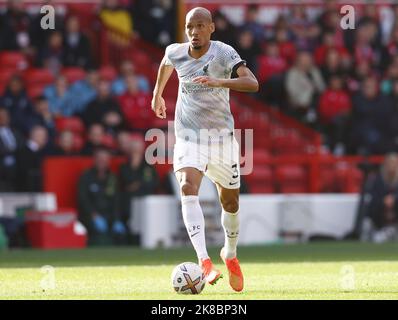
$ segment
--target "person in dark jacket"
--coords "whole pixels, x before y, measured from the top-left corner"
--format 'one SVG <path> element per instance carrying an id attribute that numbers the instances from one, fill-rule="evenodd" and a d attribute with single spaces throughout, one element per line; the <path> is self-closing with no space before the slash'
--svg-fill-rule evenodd
<path id="1" fill-rule="evenodd" d="M 26 11 L 23 6 L 23 1 L 19 0 L 7 0 L 7 6 L 6 10 L 0 17 L 0 50 L 24 50 L 29 46 L 31 41 L 29 31 L 31 24 L 31 19 Z"/>
<path id="2" fill-rule="evenodd" d="M 120 130 L 123 125 L 123 120 L 121 110 L 119 105 L 117 101 L 112 97 L 109 82 L 105 80 L 101 80 L 99 84 L 98 90 L 98 94 L 97 98 L 90 103 L 85 111 L 82 116 L 84 122 L 86 126 L 90 126 L 93 123 L 101 123 L 105 128 L 106 132 L 115 135 L 118 130 Z"/>
<path id="3" fill-rule="evenodd" d="M 45 155 L 44 149 L 48 141 L 48 133 L 45 127 L 41 126 L 35 126 L 30 130 L 29 138 L 24 146 L 22 147 L 17 156 L 18 178 L 18 189 L 22 192 L 42 192 L 42 177 L 41 172 L 42 162 Z"/>
<path id="4" fill-rule="evenodd" d="M 370 187 L 369 190 L 370 200 L 368 204 L 367 216 L 364 220 L 363 231 L 362 237 L 377 242 L 383 242 L 389 240 L 398 240 L 398 154 L 392 153 L 386 156 L 383 164 L 379 172 L 375 177 L 371 177 Z"/>
<path id="5" fill-rule="evenodd" d="M 29 134 L 33 127 L 37 126 L 41 126 L 46 128 L 48 133 L 48 143 L 46 147 L 46 151 L 53 147 L 56 134 L 56 128 L 55 119 L 54 115 L 50 112 L 48 103 L 47 99 L 43 96 L 38 96 L 34 102 L 33 109 L 30 113 L 26 113 L 24 118 L 23 123 L 22 129 L 25 134 Z"/>
<path id="6" fill-rule="evenodd" d="M 16 191 L 17 187 L 17 155 L 19 151 L 23 144 L 23 139 L 21 134 L 16 130 L 10 126 L 10 117 L 7 109 L 0 107 L 0 192 L 9 192 Z"/>
<path id="7" fill-rule="evenodd" d="M 158 175 L 154 167 L 150 165 L 146 162 L 144 157 L 145 151 L 145 145 L 143 137 L 139 134 L 135 134 L 132 138 L 130 146 L 130 153 L 127 161 L 120 166 L 119 173 L 119 178 L 121 187 L 122 195 L 121 201 L 122 205 L 121 206 L 123 214 L 123 220 L 126 224 L 130 216 L 130 203 L 135 197 L 139 197 L 151 194 L 153 194 L 158 186 L 159 182 Z"/>
<path id="8" fill-rule="evenodd" d="M 394 110 L 391 97 L 381 95 L 379 92 L 377 79 L 373 77 L 367 77 L 362 84 L 361 92 L 353 97 L 352 130 L 352 136 L 351 141 L 354 151 L 365 154 L 384 154 L 392 151 L 393 147 L 393 140 L 392 142 L 394 127 L 393 129 Z"/>
<path id="9" fill-rule="evenodd" d="M 24 127 L 24 123 L 26 119 L 26 115 L 32 113 L 32 106 L 31 102 L 26 93 L 25 87 L 22 78 L 18 75 L 13 75 L 10 79 L 7 87 L 4 94 L 1 99 L 1 105 L 9 111 L 11 119 L 11 125 L 16 128 L 23 132 L 25 128 Z"/>
<path id="10" fill-rule="evenodd" d="M 89 237 L 89 244 L 94 245 L 112 244 L 114 236 L 121 236 L 125 235 L 127 231 L 124 225 L 119 221 L 119 192 L 118 188 L 117 177 L 110 171 L 111 152 L 103 146 L 95 150 L 94 157 L 94 166 L 85 171 L 80 178 L 78 184 L 78 197 L 79 219 L 87 228 Z"/>
<path id="11" fill-rule="evenodd" d="M 93 155 L 96 148 L 100 147 L 103 143 L 104 138 L 105 134 L 104 128 L 101 124 L 97 123 L 93 123 L 88 129 L 87 140 L 85 144 L 80 152 L 81 155 L 85 156 L 89 156 Z"/>
<path id="12" fill-rule="evenodd" d="M 90 43 L 86 35 L 80 31 L 80 26 L 78 18 L 76 16 L 72 16 L 67 19 L 66 24 L 66 31 L 64 37 L 64 45 L 65 49 L 64 56 L 64 66 L 73 66 L 80 67 L 86 69 L 92 66 L 91 61 L 92 61 Z"/>
<path id="13" fill-rule="evenodd" d="M 65 131 L 61 131 L 58 135 L 58 140 L 57 144 L 53 147 L 51 151 L 51 155 L 56 156 L 74 156 L 78 155 L 78 154 L 75 149 L 75 133 L 71 131 L 67 130 L 63 130 Z"/>

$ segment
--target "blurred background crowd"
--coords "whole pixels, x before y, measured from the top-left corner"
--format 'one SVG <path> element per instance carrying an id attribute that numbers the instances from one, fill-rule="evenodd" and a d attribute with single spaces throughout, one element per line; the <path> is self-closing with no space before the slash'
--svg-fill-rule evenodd
<path id="1" fill-rule="evenodd" d="M 172 42 L 181 40 L 178 31 L 177 1 L 167 0 L 128 1 L 104 0 L 94 7 L 74 4 L 67 5 L 65 10 L 56 10 L 56 30 L 43 30 L 39 22 L 43 16 L 37 8 L 29 11 L 22 0 L 9 0 L 3 3 L 0 21 L 0 192 L 27 191 L 42 191 L 41 165 L 44 158 L 51 156 L 95 156 L 94 171 L 86 171 L 79 182 L 80 204 L 84 213 L 99 210 L 91 208 L 84 196 L 86 191 L 90 193 L 90 180 L 100 179 L 106 192 L 108 183 L 113 183 L 125 194 L 140 192 L 150 194 L 162 187 L 154 169 L 143 161 L 145 147 L 144 135 L 147 130 L 159 126 L 150 108 L 151 93 L 156 75 L 156 66 L 148 64 L 145 48 L 135 47 L 132 55 L 112 57 L 103 47 L 104 29 L 109 43 L 123 46 L 132 39 L 143 41 L 162 49 Z M 246 5 L 244 16 L 238 24 L 231 19 L 227 9 L 213 11 L 216 30 L 212 38 L 233 45 L 260 81 L 260 92 L 254 96 L 269 108 L 277 110 L 322 134 L 323 149 L 336 156 L 351 155 L 384 155 L 398 150 L 398 5 L 388 4 L 389 14 L 384 14 L 376 4 L 365 4 L 356 13 L 354 30 L 343 30 L 340 25 L 340 5 L 335 1 L 328 0 L 314 11 L 308 3 L 292 5 L 279 11 L 272 24 L 263 23 L 261 6 L 254 4 Z M 119 169 L 119 176 L 107 176 L 110 155 L 125 156 L 127 160 Z M 386 194 L 398 194 L 397 178 L 386 184 Z M 396 212 L 397 198 L 386 200 L 386 206 Z M 95 225 L 101 229 L 101 221 Z"/>

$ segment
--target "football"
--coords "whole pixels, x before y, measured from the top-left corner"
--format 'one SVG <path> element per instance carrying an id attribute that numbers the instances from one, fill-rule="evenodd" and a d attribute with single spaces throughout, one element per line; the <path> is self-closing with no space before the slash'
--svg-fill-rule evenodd
<path id="1" fill-rule="evenodd" d="M 191 262 L 185 262 L 176 266 L 173 271 L 171 278 L 173 287 L 176 292 L 180 294 L 198 294 L 202 292 L 205 286 L 206 280 L 201 268 L 198 264 Z"/>

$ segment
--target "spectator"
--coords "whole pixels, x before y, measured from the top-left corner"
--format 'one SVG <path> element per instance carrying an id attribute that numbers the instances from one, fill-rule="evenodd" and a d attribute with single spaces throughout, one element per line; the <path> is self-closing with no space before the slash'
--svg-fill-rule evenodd
<path id="1" fill-rule="evenodd" d="M 340 58 L 339 60 L 341 63 L 341 67 L 348 68 L 351 64 L 351 59 L 349 51 L 343 46 L 339 46 L 335 44 L 334 36 L 332 32 L 328 32 L 322 35 L 322 40 L 323 40 L 322 44 L 318 46 L 314 52 L 314 59 L 317 65 L 321 66 L 327 63 L 327 58 L 331 51 Z"/>
<path id="2" fill-rule="evenodd" d="M 125 235 L 127 231 L 125 226 L 119 221 L 119 195 L 117 177 L 110 171 L 111 153 L 105 148 L 98 148 L 94 154 L 94 166 L 83 173 L 78 182 L 78 197 L 79 219 L 85 226 L 88 231 L 89 241 L 89 245 L 101 245 L 112 244 L 113 240 L 113 236 Z"/>
<path id="3" fill-rule="evenodd" d="M 133 33 L 133 23 L 131 17 L 126 9 L 120 6 L 118 0 L 102 0 L 102 8 L 100 9 L 99 16 L 102 23 L 108 29 L 117 31 L 117 33 L 124 35 L 127 39 L 131 37 Z"/>
<path id="4" fill-rule="evenodd" d="M 31 22 L 29 16 L 24 9 L 22 0 L 7 0 L 7 8 L 5 12 L 0 17 L 0 49 L 5 50 L 26 50 L 31 45 L 30 41 L 29 30 Z"/>
<path id="5" fill-rule="evenodd" d="M 397 22 L 391 33 L 390 39 L 386 47 L 384 47 L 383 53 L 382 66 L 385 71 L 386 66 L 390 65 L 392 62 L 394 57 L 398 56 L 398 24 Z"/>
<path id="6" fill-rule="evenodd" d="M 150 105 L 151 97 L 146 93 L 139 91 L 138 80 L 135 76 L 131 75 L 125 78 L 127 88 L 127 92 L 119 97 L 119 101 L 121 108 L 122 113 L 126 123 L 129 129 L 134 130 L 139 130 L 144 131 L 152 127 L 153 119 L 153 114 L 147 105 Z"/>
<path id="7" fill-rule="evenodd" d="M 86 35 L 80 31 L 80 24 L 78 19 L 76 16 L 72 16 L 67 19 L 66 24 L 66 29 L 64 37 L 64 45 L 65 49 L 63 62 L 65 66 L 73 66 L 80 67 L 86 69 L 90 68 L 92 65 L 92 63 L 90 43 Z"/>
<path id="8" fill-rule="evenodd" d="M 47 44 L 41 50 L 39 54 L 38 60 L 40 66 L 46 68 L 51 71 L 56 76 L 62 68 L 65 54 L 65 49 L 63 43 L 63 34 L 59 31 L 53 31 L 48 38 Z"/>
<path id="9" fill-rule="evenodd" d="M 343 89 L 343 79 L 336 75 L 335 75 L 330 78 L 328 87 L 322 94 L 320 98 L 318 113 L 319 113 L 321 123 L 325 128 L 326 133 L 329 138 L 329 145 L 336 155 L 341 155 L 345 152 L 344 143 L 346 136 L 346 131 L 352 106 L 351 99 L 347 91 Z"/>
<path id="10" fill-rule="evenodd" d="M 259 44 L 264 40 L 264 27 L 260 24 L 258 20 L 259 16 L 259 9 L 258 5 L 254 4 L 252 4 L 247 7 L 246 13 L 245 20 L 242 27 L 243 29 L 248 31 L 253 35 L 254 39 L 255 42 Z"/>
<path id="11" fill-rule="evenodd" d="M 23 139 L 21 135 L 17 130 L 13 129 L 10 125 L 10 119 L 9 112 L 4 108 L 0 108 L 0 192 L 9 192 L 16 191 L 17 187 L 17 154 L 22 146 L 23 144 Z"/>
<path id="12" fill-rule="evenodd" d="M 48 102 L 50 109 L 51 113 L 56 117 L 63 117 L 61 116 L 68 117 L 73 115 L 77 112 L 72 108 L 76 105 L 72 104 L 73 96 L 69 87 L 68 81 L 65 76 L 59 75 L 56 79 L 54 84 L 47 86 L 44 90 L 44 95 Z"/>
<path id="13" fill-rule="evenodd" d="M 164 47 L 175 40 L 175 22 L 177 19 L 176 15 L 177 11 L 176 5 L 177 7 L 176 1 L 168 0 L 153 0 L 149 1 L 134 1 L 132 12 L 133 10 L 134 23 L 141 37 L 146 40 L 153 42 L 160 46 Z"/>
<path id="14" fill-rule="evenodd" d="M 27 143 L 21 149 L 17 156 L 18 178 L 18 189 L 22 192 L 42 192 L 42 182 L 41 167 L 44 156 L 44 149 L 48 141 L 48 134 L 46 128 L 40 126 L 36 126 L 31 129 Z"/>
<path id="15" fill-rule="evenodd" d="M 332 48 L 327 51 L 325 58 L 324 64 L 320 68 L 323 78 L 326 82 L 328 82 L 332 76 L 336 75 L 341 76 L 346 72 L 346 70 L 343 65 L 342 59 L 337 49 Z"/>
<path id="16" fill-rule="evenodd" d="M 355 152 L 369 154 L 382 154 L 391 151 L 393 141 L 393 132 L 392 123 L 394 116 L 394 111 L 391 98 L 381 95 L 378 88 L 378 80 L 374 77 L 368 77 L 363 82 L 361 92 L 357 94 L 353 97 L 353 113 L 352 142 Z"/>
<path id="17" fill-rule="evenodd" d="M 352 46 L 347 46 L 346 43 L 347 39 L 351 36 L 350 30 L 346 30 L 342 29 L 340 24 L 341 22 L 341 15 L 339 11 L 339 4 L 330 4 L 327 10 L 325 19 L 321 20 L 324 23 L 319 23 L 320 19 L 318 17 L 318 25 L 321 30 L 321 34 L 328 33 L 333 36 L 333 41 L 332 39 L 333 44 L 336 48 L 345 47 L 351 51 Z M 322 18 L 322 15 L 319 17 Z"/>
<path id="18" fill-rule="evenodd" d="M 393 84 L 397 79 L 398 81 L 398 56 L 397 56 L 390 65 L 385 72 L 383 81 L 382 81 L 381 85 L 381 89 L 382 93 L 387 95 L 392 94 L 393 88 Z"/>
<path id="19" fill-rule="evenodd" d="M 49 36 L 53 33 L 53 29 L 43 29 L 41 25 L 42 17 L 43 19 L 43 15 L 39 10 L 35 10 L 29 13 L 31 15 L 33 14 L 31 23 L 29 28 L 31 41 L 35 57 L 40 49 L 45 47 L 48 42 Z M 55 30 L 65 30 L 65 24 L 64 20 L 65 14 L 64 10 L 57 10 L 57 6 L 54 11 L 55 17 L 54 19 L 55 23 Z M 49 0 L 43 0 L 40 5 L 53 5 L 55 1 Z"/>
<path id="20" fill-rule="evenodd" d="M 379 243 L 398 239 L 398 154 L 388 154 L 385 159 L 380 171 L 376 177 L 371 182 L 371 186 L 369 192 L 371 198 L 368 204 L 368 211 L 362 226 L 362 234 L 361 236 L 363 240 L 370 240 Z"/>
<path id="21" fill-rule="evenodd" d="M 257 78 L 260 84 L 264 84 L 261 87 L 264 95 L 265 100 L 274 105 L 279 105 L 283 104 L 285 95 L 284 90 L 284 73 L 288 67 L 287 62 L 279 53 L 279 48 L 277 43 L 273 41 L 269 41 L 266 46 L 265 54 L 258 57 L 258 63 Z"/>
<path id="22" fill-rule="evenodd" d="M 54 147 L 52 151 L 52 155 L 59 156 L 73 156 L 77 155 L 77 153 L 75 149 L 75 139 L 73 131 L 65 130 L 59 133 L 58 142 L 56 146 Z"/>
<path id="23" fill-rule="evenodd" d="M 89 127 L 88 131 L 88 135 L 87 140 L 84 146 L 80 152 L 83 155 L 93 155 L 95 149 L 96 149 L 102 145 L 104 140 L 105 135 L 105 131 L 103 126 L 98 123 L 94 123 Z"/>
<path id="24" fill-rule="evenodd" d="M 306 9 L 304 5 L 297 5 L 293 7 L 291 16 L 289 20 L 291 29 L 294 35 L 293 40 L 297 49 L 300 51 L 307 51 L 315 49 L 317 44 L 317 40 L 320 34 L 320 29 L 317 24 L 311 22 L 307 15 Z"/>
<path id="25" fill-rule="evenodd" d="M 43 96 L 37 97 L 33 106 L 33 111 L 29 114 L 26 115 L 24 125 L 24 132 L 30 132 L 34 126 L 41 126 L 46 128 L 49 136 L 49 140 L 52 141 L 55 136 L 55 119 L 54 115 L 50 111 L 47 99 Z"/>
<path id="26" fill-rule="evenodd" d="M 279 75 L 287 70 L 287 63 L 285 59 L 280 55 L 279 48 L 276 42 L 270 40 L 265 47 L 265 54 L 258 56 L 258 63 L 257 78 L 260 83 L 264 83 L 268 81 L 272 76 Z"/>
<path id="27" fill-rule="evenodd" d="M 73 97 L 72 103 L 73 105 L 72 109 L 81 116 L 87 108 L 88 104 L 92 102 L 97 96 L 97 92 L 99 81 L 99 75 L 97 70 L 88 70 L 87 74 L 85 79 L 77 81 L 71 85 L 70 90 L 71 94 Z"/>
<path id="28" fill-rule="evenodd" d="M 371 22 L 367 22 L 358 27 L 358 30 L 356 31 L 356 35 L 354 51 L 354 57 L 356 62 L 358 63 L 363 61 L 367 61 L 371 66 L 377 67 L 380 62 L 381 54 L 380 50 L 376 49 L 376 48 L 373 44 L 377 35 L 377 26 Z"/>
<path id="29" fill-rule="evenodd" d="M 132 136 L 130 132 L 128 131 L 123 131 L 120 131 L 117 136 L 117 150 L 119 155 L 128 156 L 130 156 L 132 141 Z"/>
<path id="30" fill-rule="evenodd" d="M 394 115 L 392 123 L 394 142 L 394 151 L 398 153 L 398 79 L 397 79 L 393 82 L 392 87 L 392 98 L 394 113 Z"/>
<path id="31" fill-rule="evenodd" d="M 215 40 L 221 41 L 234 47 L 235 46 L 236 38 L 236 29 L 220 11 L 216 11 L 213 15 L 213 19 L 215 26 L 215 30 L 213 34 L 212 33 L 212 38 Z"/>
<path id="32" fill-rule="evenodd" d="M 275 32 L 275 39 L 278 45 L 279 50 L 281 57 L 285 59 L 288 63 L 290 65 L 294 62 L 296 55 L 296 48 L 294 44 L 290 39 L 289 37 L 289 33 L 288 29 L 284 28 L 277 28 Z"/>
<path id="33" fill-rule="evenodd" d="M 138 89 L 143 92 L 149 93 L 150 87 L 148 80 L 144 76 L 140 75 L 136 75 L 135 71 L 135 67 L 133 63 L 128 60 L 124 60 L 120 66 L 120 76 L 112 82 L 112 91 L 113 95 L 119 96 L 125 93 L 127 89 L 126 78 L 131 75 L 136 76 L 138 83 Z"/>
<path id="34" fill-rule="evenodd" d="M 314 123 L 316 119 L 315 108 L 318 95 L 322 93 L 325 87 L 323 79 L 319 70 L 314 66 L 311 55 L 307 52 L 300 52 L 297 56 L 295 65 L 287 72 L 286 83 L 285 83 L 291 110 L 295 115 L 300 117 L 304 116 L 304 121 L 310 123 Z"/>
<path id="35" fill-rule="evenodd" d="M 107 133 L 115 135 L 117 131 L 123 127 L 123 120 L 121 111 L 118 102 L 112 97 L 110 89 L 110 83 L 105 80 L 101 80 L 98 87 L 98 93 L 97 98 L 90 103 L 84 113 L 82 117 L 85 124 L 89 126 L 94 123 L 101 123 L 104 127 Z"/>
<path id="36" fill-rule="evenodd" d="M 256 65 L 256 57 L 261 53 L 261 49 L 259 45 L 255 40 L 254 37 L 250 31 L 243 29 L 238 35 L 237 47 L 236 48 L 242 58 L 247 62 L 247 66 L 252 70 L 256 71 L 257 66 Z"/>
<path id="37" fill-rule="evenodd" d="M 26 115 L 32 113 L 32 106 L 30 101 L 26 93 L 24 83 L 21 77 L 17 75 L 13 75 L 9 81 L 8 85 L 2 98 L 1 101 L 2 106 L 8 110 L 10 114 L 11 120 L 11 125 L 17 128 L 22 131 L 23 129 L 23 125 Z"/>
<path id="38" fill-rule="evenodd" d="M 126 163 L 122 164 L 120 167 L 119 176 L 122 194 L 122 207 L 123 216 L 122 220 L 126 223 L 130 216 L 130 203 L 133 198 L 153 194 L 158 186 L 158 176 L 156 170 L 146 162 L 144 157 L 145 153 L 145 145 L 143 137 L 141 135 L 137 135 L 131 140 L 129 157 Z"/>
<path id="39" fill-rule="evenodd" d="M 360 88 L 361 84 L 366 78 L 371 76 L 373 73 L 373 71 L 371 67 L 369 62 L 364 60 L 355 65 L 353 72 L 350 76 L 347 81 L 349 90 L 353 93 L 356 93 Z"/>
<path id="40" fill-rule="evenodd" d="M 334 28 L 334 23 L 333 18 L 336 13 L 338 13 L 339 8 L 338 3 L 334 0 L 326 0 L 324 4 L 324 9 L 317 19 L 317 22 L 321 28 L 322 34 L 328 33 L 329 32 L 333 32 Z"/>

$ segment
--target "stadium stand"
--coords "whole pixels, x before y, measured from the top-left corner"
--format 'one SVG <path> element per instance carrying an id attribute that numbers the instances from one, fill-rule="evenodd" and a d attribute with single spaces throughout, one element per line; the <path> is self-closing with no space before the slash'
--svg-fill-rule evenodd
<path id="1" fill-rule="evenodd" d="M 346 153 L 357 154 L 358 148 L 350 148 L 350 137 L 345 136 L 343 156 L 335 157 L 329 141 L 334 132 L 326 132 L 320 122 L 307 122 L 291 111 L 284 89 L 283 79 L 294 64 L 296 53 L 303 50 L 312 53 L 316 64 L 325 80 L 332 71 L 324 62 L 328 60 L 328 51 L 336 48 L 341 57 L 342 76 L 348 85 L 350 98 L 356 94 L 362 78 L 356 77 L 355 72 L 366 75 L 368 66 L 363 61 L 376 58 L 377 53 L 385 54 L 388 62 L 383 59 L 373 61 L 370 69 L 383 81 L 383 87 L 392 94 L 394 70 L 389 69 L 394 63 L 393 54 L 396 47 L 394 28 L 384 31 L 384 24 L 379 17 L 388 11 L 395 12 L 395 7 L 391 5 L 379 5 L 374 16 L 369 17 L 365 6 L 361 5 L 359 30 L 347 33 L 349 39 L 343 39 L 340 31 L 330 37 L 335 22 L 336 10 L 333 5 L 322 7 L 321 2 L 313 1 L 296 6 L 289 2 L 268 1 L 252 9 L 261 13 L 258 22 L 252 24 L 245 20 L 246 5 L 237 5 L 235 11 L 216 3 L 208 7 L 231 23 L 231 39 L 238 39 L 239 32 L 252 29 L 261 51 L 250 48 L 241 52 L 242 56 L 255 52 L 253 61 L 259 61 L 253 68 L 263 81 L 261 93 L 255 97 L 233 93 L 231 101 L 231 108 L 235 116 L 236 128 L 241 129 L 253 128 L 254 132 L 254 144 L 255 172 L 247 178 L 250 193 L 287 192 L 357 192 L 361 186 L 361 173 L 356 166 L 367 154 L 352 158 Z M 86 104 L 96 96 L 96 82 L 100 79 L 112 82 L 118 77 L 119 63 L 125 59 L 133 62 L 136 75 L 146 78 L 150 85 L 154 84 L 157 68 L 163 54 L 163 49 L 143 36 L 142 21 L 132 31 L 131 35 L 121 34 L 111 26 L 103 24 L 99 18 L 100 2 L 80 3 L 62 1 L 56 4 L 63 8 L 60 26 L 70 16 L 75 16 L 79 19 L 81 31 L 89 38 L 94 68 L 86 69 L 76 66 L 62 67 L 60 73 L 68 79 L 68 92 L 79 85 L 87 96 L 83 98 L 78 91 L 73 91 L 75 99 L 84 101 L 77 107 L 74 115 L 66 118 L 55 115 L 55 127 L 57 134 L 67 129 L 74 133 L 77 149 L 85 143 L 86 129 L 80 120 Z M 41 95 L 45 87 L 54 83 L 56 76 L 48 68 L 38 65 L 34 55 L 24 47 L 2 48 L 0 54 L 0 89 L 3 93 L 12 74 L 21 74 L 25 83 L 27 95 L 31 99 Z M 174 73 L 165 92 L 165 99 L 169 109 L 168 120 L 172 120 L 178 85 L 177 77 Z M 362 28 L 370 32 L 375 25 L 379 34 L 377 38 L 365 39 L 354 48 L 355 32 L 364 37 Z M 46 182 L 56 167 L 44 165 L 43 177 Z M 108 128 L 107 144 L 114 147 L 115 131 Z M 155 118 L 151 126 L 165 129 L 167 125 Z M 134 12 L 134 2 L 129 6 L 119 8 L 125 12 Z M 54 191 L 54 185 L 44 183 L 45 191 Z M 166 172 L 171 166 L 158 165 L 156 169 Z M 273 16 L 266 12 L 271 5 L 275 9 Z M 67 184 L 62 184 L 63 189 L 57 191 L 57 195 L 65 192 Z M 371 157 L 369 161 L 381 162 L 381 157 Z M 348 126 L 355 125 L 355 111 Z M 371 48 L 371 57 L 364 56 L 367 48 Z M 39 35 L 45 42 L 49 34 L 44 33 Z M 27 2 L 26 9 L 31 8 L 36 4 Z M 303 33 L 303 26 L 309 28 L 309 34 Z M 256 32 L 261 29 L 265 32 L 259 37 Z M 67 166 L 67 170 L 73 171 L 74 166 Z M 90 77 L 91 69 L 98 69 Z M 279 103 L 275 104 L 275 98 L 280 97 Z M 270 68 L 270 72 L 265 72 L 264 68 Z M 267 90 L 272 89 L 271 96 Z M 50 157 L 46 162 L 52 162 Z"/>

